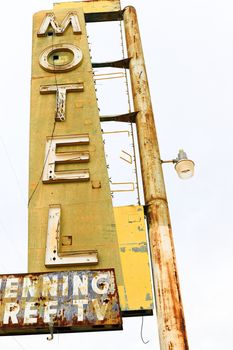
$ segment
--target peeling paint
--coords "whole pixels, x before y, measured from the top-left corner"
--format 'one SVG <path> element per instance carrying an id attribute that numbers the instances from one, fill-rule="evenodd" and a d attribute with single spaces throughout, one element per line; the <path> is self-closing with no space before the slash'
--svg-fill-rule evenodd
<path id="1" fill-rule="evenodd" d="M 96 325 L 102 329 L 122 329 L 122 324 L 114 270 L 109 268 L 108 270 L 96 270 L 59 272 L 12 275 L 4 275 L 0 276 L 0 293 L 2 297 L 0 308 L 0 335 L 11 334 L 29 334 L 37 332 L 44 333 L 48 333 L 48 325 L 52 323 L 54 328 L 59 332 L 81 331 L 96 330 Z"/>
<path id="2" fill-rule="evenodd" d="M 152 300 L 152 296 L 148 293 L 147 292 L 145 300 L 150 301 L 148 300 Z"/>
<path id="3" fill-rule="evenodd" d="M 142 245 L 144 246 L 134 247 L 132 249 L 133 252 L 143 253 L 147 253 L 148 252 L 147 247 L 146 245 Z"/>

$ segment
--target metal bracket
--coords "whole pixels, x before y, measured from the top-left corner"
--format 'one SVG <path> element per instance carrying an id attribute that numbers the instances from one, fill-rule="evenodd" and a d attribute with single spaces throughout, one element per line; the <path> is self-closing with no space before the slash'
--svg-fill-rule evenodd
<path id="1" fill-rule="evenodd" d="M 105 116 L 100 116 L 100 120 L 101 122 L 114 121 L 120 122 L 135 123 L 136 121 L 136 117 L 138 112 L 132 112 L 128 113 L 119 115 Z"/>
<path id="2" fill-rule="evenodd" d="M 96 22 L 115 21 L 121 21 L 123 18 L 123 11 L 121 10 L 119 11 L 101 12 L 94 13 L 94 12 L 84 14 L 86 23 Z"/>
<path id="3" fill-rule="evenodd" d="M 112 61 L 96 63 L 93 62 L 92 65 L 93 68 L 100 68 L 109 67 L 118 68 L 129 69 L 129 66 L 130 58 L 125 58 L 127 59 L 116 60 L 118 61 Z"/>

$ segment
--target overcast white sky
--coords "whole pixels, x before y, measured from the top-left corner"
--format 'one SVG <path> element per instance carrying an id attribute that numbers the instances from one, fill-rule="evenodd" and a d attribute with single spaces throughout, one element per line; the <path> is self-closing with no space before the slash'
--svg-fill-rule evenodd
<path id="1" fill-rule="evenodd" d="M 232 278 L 233 256 L 233 227 L 232 223 L 233 211 L 232 203 L 233 191 L 232 180 L 233 120 L 233 4 L 231 0 L 160 0 L 152 1 L 134 0 L 128 1 L 122 0 L 122 7 L 133 5 L 137 9 L 161 153 L 162 160 L 176 157 L 179 148 L 183 148 L 196 163 L 195 177 L 188 181 L 179 180 L 171 165 L 164 165 L 164 172 L 171 216 L 190 350 L 215 350 L 232 348 L 233 306 L 233 283 Z M 53 1 L 47 0 L 33 1 L 14 1 L 1 3 L 1 53 L 0 57 L 1 71 L 1 111 L 0 148 L 1 165 L 0 180 L 0 234 L 1 240 L 0 273 L 18 273 L 27 271 L 27 203 L 28 147 L 30 96 L 32 14 L 38 10 L 52 9 Z M 159 349 L 155 318 L 148 317 L 144 319 L 144 338 L 150 342 L 145 346 L 140 339 L 141 318 L 124 319 L 124 331 L 65 335 L 56 335 L 52 342 L 46 341 L 46 335 L 40 336 L 0 337 L 0 348 L 5 350 L 18 349 L 43 349 L 65 349 L 69 346 L 87 349 L 127 349 L 142 350 Z"/>

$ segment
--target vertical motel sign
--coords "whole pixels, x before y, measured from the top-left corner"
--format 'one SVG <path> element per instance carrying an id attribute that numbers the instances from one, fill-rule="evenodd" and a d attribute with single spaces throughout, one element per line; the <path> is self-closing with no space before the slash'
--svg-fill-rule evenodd
<path id="1" fill-rule="evenodd" d="M 13 334 L 43 333 L 54 327 L 59 332 L 90 330 L 122 329 L 121 315 L 144 315 L 151 314 L 153 309 L 143 207 L 136 205 L 113 207 L 100 121 L 101 117 L 98 110 L 93 75 L 93 64 L 90 58 L 86 29 L 86 22 L 94 22 L 123 20 L 119 1 L 104 0 L 55 4 L 52 11 L 42 11 L 34 14 L 33 27 L 31 97 L 30 148 L 29 193 L 29 214 L 28 274 L 0 276 L 0 296 L 3 301 L 0 307 L 0 335 Z M 130 121 L 133 113 L 118 117 L 119 121 Z M 124 69 L 127 60 L 119 60 L 120 64 Z M 109 66 L 114 66 L 115 62 L 109 62 Z M 99 68 L 107 65 L 99 63 Z"/>

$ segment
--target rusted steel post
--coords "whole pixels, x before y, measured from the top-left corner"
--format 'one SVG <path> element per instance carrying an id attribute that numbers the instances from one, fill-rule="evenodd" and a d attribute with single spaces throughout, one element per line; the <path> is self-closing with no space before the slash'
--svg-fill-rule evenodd
<path id="1" fill-rule="evenodd" d="M 180 292 L 172 234 L 167 200 L 160 157 L 159 149 L 154 120 L 150 95 L 145 66 L 136 13 L 135 9 L 130 6 L 125 8 L 124 13 L 124 21 L 128 56 L 130 59 L 130 71 L 135 111 L 138 111 L 136 120 L 143 184 L 149 231 L 149 241 L 151 253 L 153 278 L 154 285 L 161 350 L 188 350 L 188 345 L 183 310 Z"/>

